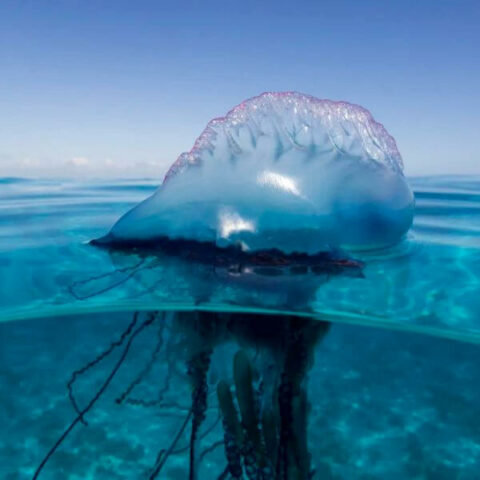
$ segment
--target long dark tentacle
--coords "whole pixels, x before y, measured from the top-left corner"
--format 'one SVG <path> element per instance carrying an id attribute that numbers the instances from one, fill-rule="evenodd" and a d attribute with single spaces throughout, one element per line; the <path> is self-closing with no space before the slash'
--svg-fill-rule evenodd
<path id="1" fill-rule="evenodd" d="M 157 461 L 154 467 L 152 472 L 149 477 L 149 480 L 154 480 L 159 474 L 164 465 L 187 427 L 190 420 L 192 416 L 193 409 L 190 410 L 177 434 L 172 442 L 170 446 L 167 450 L 162 449 L 157 457 Z"/>
<path id="2" fill-rule="evenodd" d="M 312 322 L 304 319 L 292 317 L 288 325 L 287 332 L 285 361 L 280 385 L 278 389 L 278 397 L 280 421 L 280 435 L 278 448 L 276 473 L 279 480 L 288 480 L 294 471 L 295 478 L 307 480 L 310 476 L 310 457 L 307 446 L 306 437 L 307 417 L 306 419 L 307 401 L 304 380 L 313 361 L 314 346 L 321 337 L 326 334 L 329 328 L 329 324 L 325 322 Z"/>
<path id="3" fill-rule="evenodd" d="M 242 447 L 242 452 L 244 460 L 245 471 L 248 478 L 252 480 L 264 478 L 264 475 L 268 475 L 271 470 L 266 457 L 266 452 L 264 440 L 260 428 L 259 411 L 256 393 L 253 384 L 253 371 L 248 357 L 244 351 L 240 351 L 235 355 L 234 362 L 234 377 L 238 404 L 241 415 L 241 425 L 244 431 L 244 439 Z"/>
<path id="4" fill-rule="evenodd" d="M 228 464 L 219 476 L 218 476 L 217 480 L 226 480 L 228 477 L 230 473 Z"/>
<path id="5" fill-rule="evenodd" d="M 171 406 L 182 409 L 188 411 L 189 407 L 185 408 L 171 402 L 167 405 L 164 401 L 164 396 L 168 391 L 170 387 L 170 383 L 173 372 L 173 368 L 168 368 L 165 378 L 164 383 L 158 394 L 156 399 L 151 400 L 147 400 L 140 398 L 135 398 L 129 397 L 124 400 L 127 404 L 135 406 L 150 407 L 157 406 L 161 405 L 163 407 L 167 406 Z"/>
<path id="6" fill-rule="evenodd" d="M 219 447 L 224 445 L 224 441 L 223 440 L 219 440 L 204 449 L 199 456 L 199 464 L 203 460 L 205 456 L 215 450 Z"/>
<path id="7" fill-rule="evenodd" d="M 111 345 L 93 360 L 89 362 L 81 368 L 73 372 L 70 379 L 67 384 L 69 398 L 76 413 L 80 416 L 80 421 L 87 426 L 87 422 L 84 420 L 73 393 L 73 386 L 78 376 L 82 375 L 87 371 L 99 363 L 113 352 L 115 348 L 120 347 L 131 333 L 138 320 L 138 312 L 135 312 L 131 321 L 118 340 L 111 343 Z"/>
<path id="8" fill-rule="evenodd" d="M 119 404 L 123 403 L 137 385 L 141 383 L 146 377 L 149 374 L 155 363 L 163 345 L 163 339 L 164 323 L 160 321 L 158 330 L 157 341 L 154 350 L 151 355 L 147 362 L 144 366 L 140 372 L 124 391 L 115 401 L 118 405 Z"/>
<path id="9" fill-rule="evenodd" d="M 220 381 L 217 386 L 217 392 L 219 407 L 222 413 L 222 419 L 224 434 L 224 443 L 225 453 L 227 460 L 227 466 L 226 471 L 233 480 L 241 480 L 243 477 L 242 454 L 241 452 L 244 441 L 244 433 L 234 403 L 232 394 L 229 385 L 224 381 Z M 222 478 L 222 474 L 219 478 Z"/>
<path id="10" fill-rule="evenodd" d="M 129 338 L 120 357 L 117 361 L 114 367 L 101 387 L 87 405 L 87 406 L 80 410 L 77 416 L 58 439 L 48 452 L 36 470 L 31 480 L 36 480 L 46 464 L 51 457 L 73 429 L 81 420 L 84 416 L 95 404 L 108 387 L 123 363 L 135 338 L 141 331 L 152 323 L 155 317 L 150 315 L 140 326 L 135 329 Z"/>
<path id="11" fill-rule="evenodd" d="M 193 412 L 190 445 L 190 459 L 189 480 L 196 480 L 196 448 L 198 437 L 198 433 L 201 425 L 206 417 L 208 388 L 207 377 L 207 373 L 210 365 L 212 350 L 210 349 L 194 356 L 192 360 L 189 362 L 188 373 L 192 381 L 193 386 L 192 397 L 192 408 Z"/>
<path id="12" fill-rule="evenodd" d="M 145 262 L 145 259 L 142 259 L 135 265 L 117 269 L 106 273 L 95 276 L 93 276 L 83 280 L 79 280 L 75 281 L 68 285 L 68 290 L 73 297 L 78 300 L 84 300 L 96 295 L 103 293 L 125 282 L 126 281 L 138 272 Z M 123 279 L 100 290 L 91 294 L 83 296 L 78 294 L 76 291 L 77 286 L 85 285 L 93 281 L 103 279 L 119 273 L 126 273 L 129 272 L 127 276 Z"/>
<path id="13" fill-rule="evenodd" d="M 125 283 L 141 271 L 154 269 L 160 265 L 160 261 L 155 261 L 144 266 L 146 259 L 143 259 L 134 266 L 121 268 L 98 276 L 91 277 L 87 279 L 74 282 L 67 287 L 70 294 L 77 300 L 84 300 L 103 294 Z M 77 292 L 77 287 L 80 285 L 85 285 L 93 281 L 108 277 L 120 273 L 126 273 L 126 276 L 117 281 L 95 291 L 89 294 L 83 295 Z"/>
<path id="14" fill-rule="evenodd" d="M 190 410 L 174 440 L 168 449 L 161 449 L 158 454 L 154 466 L 150 475 L 149 480 L 155 479 L 159 474 L 161 469 L 170 455 L 176 455 L 184 453 L 190 449 L 190 444 L 177 449 L 175 447 L 186 428 L 192 415 L 192 410 Z M 200 462 L 206 455 L 220 446 L 223 445 L 223 441 L 218 441 L 203 450 L 199 457 Z M 220 415 L 213 424 L 202 434 L 200 438 L 204 438 L 216 427 L 220 420 Z"/>
<path id="15" fill-rule="evenodd" d="M 205 430 L 199 437 L 199 440 L 203 439 L 209 435 L 215 428 L 219 423 L 221 419 L 221 418 L 220 414 L 214 422 L 213 422 L 211 426 L 206 429 Z M 190 442 L 189 444 L 174 451 L 171 453 L 177 455 L 185 452 L 189 450 L 190 448 Z M 203 453 L 199 456 L 199 461 L 200 463 Z"/>

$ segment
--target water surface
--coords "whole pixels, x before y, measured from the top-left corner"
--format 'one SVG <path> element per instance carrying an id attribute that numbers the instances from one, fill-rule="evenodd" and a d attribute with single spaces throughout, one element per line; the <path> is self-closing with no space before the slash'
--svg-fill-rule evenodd
<path id="1" fill-rule="evenodd" d="M 127 181 L 107 183 L 4 179 L 0 185 L 0 302 L 3 320 L 97 311 L 206 308 L 223 310 L 288 311 L 334 321 L 361 323 L 429 333 L 476 342 L 480 339 L 479 317 L 480 309 L 480 179 L 473 177 L 433 177 L 411 179 L 416 199 L 416 215 L 413 228 L 404 242 L 392 249 L 373 253 L 356 253 L 355 257 L 365 262 L 364 278 L 352 278 L 343 276 L 319 277 L 316 283 L 304 283 L 308 296 L 303 303 L 295 304 L 282 290 L 265 287 L 265 282 L 247 292 L 243 286 L 177 260 L 165 258 L 149 260 L 138 269 L 139 257 L 110 254 L 87 244 L 88 240 L 104 235 L 119 216 L 155 190 L 157 181 Z"/>

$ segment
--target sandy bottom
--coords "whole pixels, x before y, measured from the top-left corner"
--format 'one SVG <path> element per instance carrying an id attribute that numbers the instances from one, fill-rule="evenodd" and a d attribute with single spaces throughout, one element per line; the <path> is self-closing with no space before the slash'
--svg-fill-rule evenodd
<path id="1" fill-rule="evenodd" d="M 315 364 L 310 374 L 310 449 L 319 480 L 422 479 L 477 480 L 480 463 L 480 347 L 425 336 L 359 327 L 335 325 L 317 349 Z M 75 416 L 65 388 L 72 372 L 91 360 L 121 334 L 131 320 L 131 313 L 47 319 L 0 324 L 0 477 L 5 480 L 30 479 L 44 455 Z M 147 478 L 159 451 L 167 447 L 183 422 L 190 406 L 190 394 L 182 352 L 162 352 L 146 379 L 131 392 L 130 398 L 147 402 L 157 399 L 168 377 L 168 389 L 163 398 L 164 406 L 143 407 L 115 402 L 152 356 L 158 338 L 155 325 L 137 337 L 125 362 L 109 389 L 86 417 L 89 426 L 78 425 L 48 463 L 39 478 L 46 480 L 111 480 Z M 208 448 L 223 438 L 213 392 L 199 450 L 204 451 L 199 479 L 216 479 L 225 466 L 223 447 Z M 74 386 L 79 405 L 85 406 L 98 389 L 118 358 L 118 350 L 113 355 L 81 377 Z M 159 477 L 175 480 L 187 478 L 188 438 L 186 434 L 180 440 Z M 231 344 L 224 346 L 215 354 L 210 378 L 211 385 L 230 374 L 231 356 L 239 348 Z"/>

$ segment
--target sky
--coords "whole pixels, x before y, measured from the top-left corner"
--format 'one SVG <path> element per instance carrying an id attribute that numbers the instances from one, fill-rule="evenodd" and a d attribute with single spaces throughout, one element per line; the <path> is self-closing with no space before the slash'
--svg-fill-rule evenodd
<path id="1" fill-rule="evenodd" d="M 345 100 L 367 107 L 395 138 L 409 175 L 458 174 L 480 174 L 480 1 L 414 0 L 249 1 L 45 0 L 1 0 L 0 5 L 0 176 L 34 177 L 160 177 L 181 152 L 188 151 L 210 119 L 222 115 L 243 100 L 265 91 L 293 90 L 332 100 Z"/>

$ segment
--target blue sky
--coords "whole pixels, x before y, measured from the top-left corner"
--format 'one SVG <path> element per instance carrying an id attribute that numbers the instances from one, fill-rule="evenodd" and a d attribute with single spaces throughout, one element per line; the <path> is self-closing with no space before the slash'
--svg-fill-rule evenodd
<path id="1" fill-rule="evenodd" d="M 0 175 L 43 176 L 162 176 L 169 164 L 182 152 L 189 149 L 208 121 L 242 101 L 264 91 L 295 90 L 323 98 L 347 100 L 365 106 L 395 136 L 409 175 L 460 173 L 480 173 L 480 56 L 480 2 L 431 0 L 335 1 L 175 1 L 3 0 L 0 4 Z"/>

